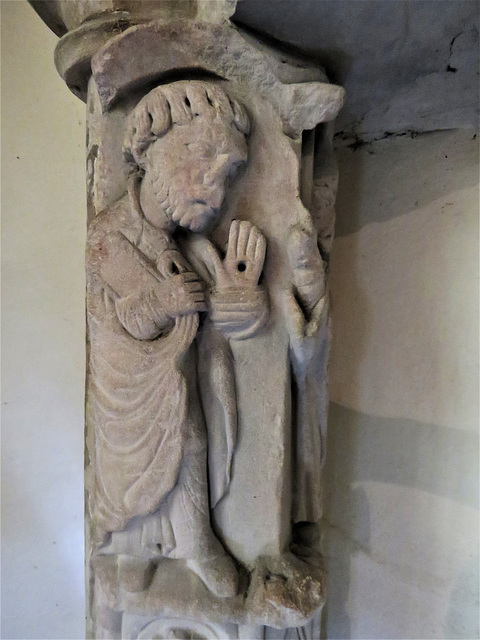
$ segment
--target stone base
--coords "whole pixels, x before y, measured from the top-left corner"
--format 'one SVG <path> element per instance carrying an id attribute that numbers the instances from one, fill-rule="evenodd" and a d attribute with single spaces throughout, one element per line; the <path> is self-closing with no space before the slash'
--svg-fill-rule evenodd
<path id="1" fill-rule="evenodd" d="M 240 588 L 237 597 L 221 599 L 212 594 L 203 583 L 182 561 L 162 559 L 158 564 L 150 586 L 144 591 L 137 593 L 128 593 L 119 586 L 116 555 L 96 558 L 96 596 L 112 613 L 126 611 L 147 621 L 152 618 L 194 620 L 201 624 L 265 626 L 281 629 L 303 626 L 308 623 L 323 605 L 325 597 L 326 575 L 321 556 L 311 551 L 308 556 L 297 556 L 289 553 L 276 557 L 260 557 L 250 572 L 242 568 L 240 572 Z"/>

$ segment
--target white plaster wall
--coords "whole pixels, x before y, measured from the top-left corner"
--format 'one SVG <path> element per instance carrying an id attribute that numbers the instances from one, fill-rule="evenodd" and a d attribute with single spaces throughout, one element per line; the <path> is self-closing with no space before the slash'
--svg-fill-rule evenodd
<path id="1" fill-rule="evenodd" d="M 478 638 L 478 141 L 469 130 L 389 138 L 356 149 L 339 148 L 340 186 L 337 204 L 337 230 L 331 274 L 334 333 L 331 368 L 331 401 L 327 462 L 326 533 L 330 586 L 325 623 L 329 638 Z"/>
<path id="2" fill-rule="evenodd" d="M 478 244 L 477 145 L 470 132 L 449 132 L 409 138 L 392 138 L 353 150 L 340 150 L 340 184 L 337 233 L 332 268 L 334 332 L 326 506 L 326 539 L 330 573 L 330 594 L 324 624 L 330 638 L 477 638 L 478 572 L 478 370 Z M 85 223 L 84 166 L 84 105 L 67 91 L 52 64 L 56 39 L 24 1 L 2 0 L 2 211 L 3 215 L 2 570 L 2 638 L 83 638 L 83 501 L 84 251 Z"/>
<path id="3" fill-rule="evenodd" d="M 84 633 L 83 522 L 84 282 L 85 194 L 84 183 L 84 105 L 69 93 L 53 66 L 53 50 L 57 40 L 25 1 L 2 1 L 2 216 L 3 220 L 2 353 L 2 638 L 82 638 Z"/>

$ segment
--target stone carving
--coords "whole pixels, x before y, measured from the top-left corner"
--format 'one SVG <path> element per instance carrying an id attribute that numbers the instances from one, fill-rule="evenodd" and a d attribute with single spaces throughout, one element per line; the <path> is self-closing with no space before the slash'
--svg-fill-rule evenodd
<path id="1" fill-rule="evenodd" d="M 56 65 L 72 91 L 87 101 L 87 202 L 88 208 L 87 295 L 88 345 L 86 432 L 88 635 L 98 638 L 198 637 L 203 638 L 318 638 L 326 578 L 319 546 L 322 493 L 321 470 L 325 454 L 329 320 L 327 275 L 333 232 L 336 173 L 332 158 L 332 121 L 342 104 L 343 90 L 329 83 L 320 69 L 291 54 L 278 52 L 229 23 L 235 0 L 139 3 L 128 0 L 34 1 L 35 8 L 62 36 L 56 51 Z"/>
<path id="2" fill-rule="evenodd" d="M 181 570 L 165 564 L 165 559 L 179 560 L 200 579 L 214 597 L 229 600 L 227 619 L 243 619 L 237 609 L 245 591 L 234 560 L 212 530 L 211 514 L 228 492 L 235 463 L 239 411 L 237 389 L 239 378 L 249 376 L 248 368 L 239 371 L 231 345 L 252 340 L 266 331 L 276 340 L 280 331 L 286 330 L 292 378 L 287 416 L 292 415 L 292 508 L 293 536 L 292 553 L 256 559 L 250 581 L 247 619 L 287 620 L 277 610 L 313 612 L 323 597 L 323 566 L 316 554 L 312 528 L 319 518 L 322 400 L 325 361 L 325 324 L 328 319 L 324 264 L 311 218 L 285 229 L 283 255 L 292 276 L 287 288 L 276 292 L 261 280 L 269 241 L 251 221 L 234 219 L 229 224 L 227 246 L 217 246 L 212 237 L 221 220 L 227 189 L 246 168 L 251 121 L 246 108 L 218 82 L 190 80 L 161 85 L 142 98 L 128 116 L 123 152 L 130 169 L 127 194 L 96 216 L 89 229 L 87 261 L 90 352 L 88 408 L 95 435 L 89 449 L 93 474 L 90 508 L 93 537 L 92 560 L 101 589 L 118 589 L 116 607 L 128 609 L 121 595 L 137 594 L 137 606 L 152 614 L 158 597 L 155 585 Z M 279 295 L 283 321 L 269 317 L 269 296 Z M 305 586 L 295 596 L 299 581 Z"/>
<path id="3" fill-rule="evenodd" d="M 117 553 L 120 585 L 129 592 L 146 588 L 155 562 L 159 557 L 180 558 L 220 597 L 233 597 L 237 590 L 237 570 L 211 529 L 207 476 L 207 434 L 204 415 L 215 409 L 225 416 L 221 434 L 209 432 L 210 506 L 214 507 L 228 489 L 237 430 L 235 384 L 229 340 L 250 339 L 268 320 L 268 306 L 264 288 L 258 285 L 264 262 L 266 242 L 259 230 L 247 221 L 232 221 L 225 258 L 204 234 L 218 222 L 227 184 L 247 161 L 248 116 L 244 108 L 215 84 L 191 81 L 174 83 L 153 90 L 135 107 L 129 122 L 124 153 L 133 166 L 128 195 L 96 218 L 89 231 L 88 271 L 91 387 L 90 403 L 95 430 L 95 487 L 91 504 L 92 521 L 100 542 L 95 554 Z"/>

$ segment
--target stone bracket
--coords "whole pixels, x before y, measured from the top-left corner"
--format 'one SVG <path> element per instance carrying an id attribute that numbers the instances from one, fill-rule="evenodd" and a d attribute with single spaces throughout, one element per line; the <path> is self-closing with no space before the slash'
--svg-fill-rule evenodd
<path id="1" fill-rule="evenodd" d="M 126 94 L 138 88 L 170 79 L 177 79 L 195 76 L 208 75 L 227 80 L 234 78 L 257 92 L 272 103 L 281 117 L 285 133 L 291 137 L 297 137 L 304 129 L 311 129 L 321 122 L 326 122 L 335 118 L 344 101 L 345 89 L 324 81 L 325 77 L 319 69 L 292 56 L 273 54 L 271 49 L 244 36 L 240 30 L 231 24 L 220 25 L 182 21 L 166 24 L 157 20 L 146 24 L 134 26 L 113 38 L 95 54 L 92 60 L 92 68 L 103 110 L 107 111 Z M 293 71 L 296 77 L 296 83 L 288 80 Z"/>

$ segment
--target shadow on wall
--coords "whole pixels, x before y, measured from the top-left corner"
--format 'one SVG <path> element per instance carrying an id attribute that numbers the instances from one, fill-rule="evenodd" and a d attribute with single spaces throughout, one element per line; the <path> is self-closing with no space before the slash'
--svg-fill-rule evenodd
<path id="1" fill-rule="evenodd" d="M 454 131 L 437 131 L 414 134 L 409 133 L 397 135 L 386 134 L 385 139 L 371 143 L 346 145 L 343 141 L 336 145 L 335 151 L 340 169 L 339 189 L 336 204 L 337 215 L 335 229 L 336 238 L 356 233 L 370 223 L 382 223 L 427 205 L 446 195 L 478 184 L 479 147 L 476 133 L 474 129 L 464 134 L 468 141 L 458 145 L 458 133 Z M 391 148 L 395 144 L 395 155 L 392 159 Z M 356 265 L 353 255 L 351 264 Z M 365 202 L 372 205 L 366 208 Z"/>
<path id="2" fill-rule="evenodd" d="M 472 593 L 478 592 L 479 586 L 478 572 L 472 571 L 472 567 L 479 567 L 479 557 L 478 553 L 467 566 L 463 567 L 459 575 L 456 583 L 451 595 L 448 610 L 446 611 L 445 624 L 446 629 L 454 630 L 460 628 L 475 629 L 479 630 L 478 607 L 478 599 L 477 602 L 477 607 L 472 608 L 467 614 L 463 620 L 459 620 L 458 612 L 465 600 L 470 599 Z M 458 633 L 450 637 L 465 638 L 465 634 Z M 478 631 L 474 637 L 479 638 Z"/>
<path id="3" fill-rule="evenodd" d="M 327 491 L 325 496 L 326 556 L 335 559 L 335 576 L 330 580 L 329 597 L 335 619 L 335 638 L 351 638 L 350 620 L 347 611 L 351 572 L 350 560 L 359 551 L 371 557 L 370 506 L 365 490 L 358 483 L 367 481 L 416 489 L 477 509 L 479 500 L 478 489 L 478 436 L 474 433 L 403 419 L 378 418 L 331 403 L 329 412 L 328 451 L 325 473 Z M 477 588 L 474 568 L 479 564 L 473 557 L 468 566 L 464 567 L 451 594 L 451 605 L 446 615 L 445 628 L 452 630 L 458 627 L 458 613 L 461 603 L 470 598 Z M 328 606 L 323 621 L 323 638 L 327 637 Z M 475 629 L 477 622 L 472 619 L 470 629 Z M 461 635 L 448 635 L 448 637 L 468 637 Z"/>
<path id="4" fill-rule="evenodd" d="M 418 489 L 476 509 L 479 499 L 477 483 L 478 475 L 478 437 L 476 433 L 427 424 L 407 419 L 375 417 L 331 403 L 329 414 L 328 452 L 326 468 L 328 486 L 346 489 L 359 482 L 372 481 Z M 331 510 L 335 492 L 331 490 L 328 495 L 326 507 L 327 513 Z M 439 464 L 439 452 L 448 453 Z"/>
<path id="5" fill-rule="evenodd" d="M 350 622 L 346 607 L 350 585 L 350 558 L 355 551 L 354 546 L 361 545 L 367 554 L 369 552 L 370 534 L 370 516 L 368 498 L 362 488 L 353 488 L 350 481 L 346 498 L 342 506 L 350 516 L 352 524 L 360 542 L 356 543 L 342 534 L 341 539 L 344 547 L 343 552 L 333 554 L 339 559 L 336 566 L 335 582 L 329 580 L 327 604 L 323 611 L 321 623 L 321 638 L 327 638 L 330 597 L 335 603 L 336 629 L 344 639 L 351 638 Z M 363 173 L 363 154 L 355 154 L 354 170 L 347 175 L 340 171 L 337 201 L 337 217 L 335 233 L 337 233 L 339 205 L 338 198 L 346 196 L 345 206 L 341 210 L 345 212 L 354 228 L 360 226 Z M 335 483 L 331 466 L 335 468 L 334 461 L 343 459 L 337 456 L 346 453 L 335 451 L 330 442 L 332 434 L 337 432 L 329 411 L 327 438 L 327 459 L 324 472 L 325 484 L 324 505 L 325 521 L 327 521 Z M 368 329 L 368 311 L 367 304 L 356 275 L 356 270 L 352 268 L 348 295 L 352 296 L 352 302 L 357 311 L 356 320 L 359 336 L 366 337 Z M 360 364 L 362 360 L 363 344 L 356 342 L 356 358 L 347 360 L 343 366 L 357 369 L 350 374 L 356 378 L 360 373 Z M 327 559 L 332 556 L 331 544 L 335 542 L 335 537 L 326 535 L 324 550 Z M 352 266 L 358 263 L 358 238 L 350 256 Z M 350 456 L 356 449 L 356 442 L 348 442 Z M 347 460 L 343 460 L 341 472 L 342 474 Z M 343 478 L 348 482 L 348 472 Z M 352 152 L 347 148 L 347 154 L 351 156 Z"/>
<path id="6" fill-rule="evenodd" d="M 425 546 L 425 558 L 415 569 L 418 573 L 402 594 L 394 584 L 387 595 L 402 595 L 403 600 L 397 603 L 399 616 L 413 617 L 403 628 L 412 628 L 424 613 L 436 618 L 445 635 L 435 637 L 475 637 L 464 634 L 478 628 L 473 601 L 479 586 L 474 583 L 478 561 L 471 557 L 467 566 L 460 565 L 448 591 L 439 569 L 434 566 L 425 581 L 438 579 L 438 590 L 425 588 L 425 598 L 412 603 L 416 593 L 422 594 L 422 573 L 443 542 L 449 541 L 441 553 L 439 567 L 446 567 L 448 556 L 456 553 L 463 532 L 455 530 L 455 521 L 442 523 L 441 518 L 449 515 L 435 498 L 443 498 L 460 507 L 478 509 L 478 434 L 408 419 L 376 417 L 332 402 L 330 406 L 325 474 L 325 551 L 331 567 L 327 605 L 322 619 L 322 638 L 352 638 L 360 626 L 374 634 L 376 611 L 364 611 L 365 623 L 359 624 L 359 603 L 380 601 L 382 586 L 374 581 L 379 574 L 364 568 L 361 575 L 352 558 L 360 554 L 368 563 L 389 565 L 394 579 L 409 572 Z M 478 180 L 478 144 L 473 134 L 465 133 L 465 142 L 456 143 L 456 132 L 432 132 L 412 140 L 410 136 L 379 141 L 357 152 L 344 146 L 337 152 L 341 166 L 338 198 L 336 236 L 349 236 L 348 263 L 335 278 L 333 295 L 334 315 L 336 299 L 342 315 L 342 337 L 335 354 L 335 367 L 349 381 L 348 404 L 357 407 L 364 378 L 364 365 L 371 333 L 373 311 L 369 306 L 367 291 L 362 290 L 367 278 L 360 285 L 359 268 L 362 258 L 357 232 L 369 224 L 386 222 L 432 203 L 447 195 L 475 185 Z M 412 493 L 412 503 L 404 505 L 389 503 L 406 488 L 425 493 L 425 503 L 416 503 Z M 370 504 L 367 483 L 386 485 L 383 505 Z M 417 530 L 431 536 L 430 545 L 418 538 L 416 549 L 408 549 L 410 535 Z M 388 511 L 389 523 L 383 522 L 383 531 L 372 530 L 382 508 Z M 446 597 L 447 608 L 430 613 L 421 609 Z M 402 513 L 411 513 L 412 521 L 395 524 L 394 519 Z M 429 520 L 430 515 L 418 507 L 429 502 L 435 519 Z M 370 582 L 353 582 L 352 573 L 364 580 L 368 571 Z M 373 589 L 367 598 L 357 593 L 359 589 Z M 384 552 L 373 549 L 380 537 Z M 461 564 L 467 559 L 464 551 L 456 560 Z M 337 395 L 343 380 L 337 376 Z M 392 622 L 392 634 L 401 633 Z M 407 609 L 410 604 L 416 609 L 415 615 Z M 411 586 L 418 579 L 418 591 Z M 394 157 L 391 148 L 392 142 L 396 145 Z M 476 534 L 466 531 L 467 538 Z M 350 303 L 342 306 L 342 299 Z"/>

